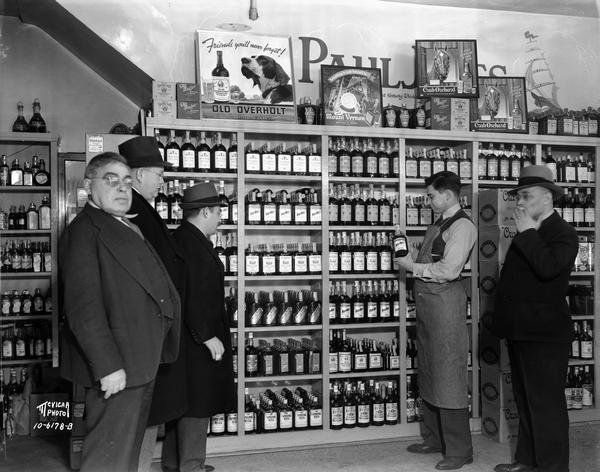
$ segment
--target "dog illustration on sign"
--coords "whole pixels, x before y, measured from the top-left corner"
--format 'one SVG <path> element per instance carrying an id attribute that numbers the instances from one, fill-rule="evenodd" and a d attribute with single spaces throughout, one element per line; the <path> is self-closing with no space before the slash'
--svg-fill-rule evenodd
<path id="1" fill-rule="evenodd" d="M 245 78 L 253 80 L 253 85 L 259 87 L 263 98 L 265 99 L 267 103 L 276 104 L 283 102 L 293 102 L 293 91 L 289 76 L 278 62 L 270 56 L 260 55 L 259 56 L 245 57 L 241 59 L 242 64 L 241 71 Z"/>

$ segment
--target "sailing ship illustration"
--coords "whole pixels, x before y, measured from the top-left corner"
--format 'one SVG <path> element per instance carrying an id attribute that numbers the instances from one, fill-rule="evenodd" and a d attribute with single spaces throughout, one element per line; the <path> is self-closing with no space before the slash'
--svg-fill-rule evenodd
<path id="1" fill-rule="evenodd" d="M 558 88 L 544 52 L 539 46 L 537 42 L 538 35 L 534 35 L 530 31 L 526 31 L 524 35 L 528 40 L 526 52 L 528 58 L 526 62 L 527 66 L 525 73 L 526 87 L 532 98 L 536 106 L 543 110 L 558 111 L 562 110 L 557 98 Z"/>

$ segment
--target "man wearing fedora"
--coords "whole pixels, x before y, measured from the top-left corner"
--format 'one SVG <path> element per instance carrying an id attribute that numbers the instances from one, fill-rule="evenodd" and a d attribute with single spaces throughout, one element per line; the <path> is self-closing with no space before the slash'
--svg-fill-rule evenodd
<path id="1" fill-rule="evenodd" d="M 510 192 L 517 195 L 517 206 L 514 215 L 517 232 L 507 253 L 500 277 L 492 328 L 495 335 L 507 340 L 511 369 L 512 387 L 519 414 L 519 429 L 514 463 L 500 464 L 493 469 L 497 472 L 523 472 L 536 470 L 542 472 L 565 472 L 569 470 L 569 422 L 564 393 L 570 345 L 573 334 L 571 315 L 566 300 L 570 274 L 578 251 L 578 242 L 576 230 L 553 210 L 553 198 L 562 195 L 562 189 L 553 183 L 551 170 L 544 166 L 536 165 L 523 168 L 517 187 Z"/>
<path id="2" fill-rule="evenodd" d="M 227 412 L 236 407 L 232 354 L 229 325 L 224 306 L 224 267 L 208 238 L 216 233 L 220 220 L 222 203 L 213 183 L 208 182 L 198 184 L 185 190 L 182 205 L 184 220 L 173 234 L 187 261 L 186 279 L 188 288 L 183 303 L 183 317 L 185 337 L 183 351 L 188 369 L 188 391 L 189 407 L 183 418 L 178 420 L 176 431 L 167 431 L 165 442 L 165 462 L 173 463 L 178 454 L 178 467 L 181 472 L 200 471 L 212 471 L 213 467 L 205 464 L 207 428 L 210 417 L 215 414 Z M 170 436 L 176 436 L 176 441 L 171 440 Z"/>
<path id="3" fill-rule="evenodd" d="M 184 260 L 171 233 L 153 206 L 154 200 L 163 181 L 164 168 L 171 165 L 162 159 L 155 138 L 143 136 L 139 136 L 119 144 L 119 151 L 125 158 L 131 170 L 133 183 L 132 202 L 128 217 L 140 228 L 145 237 L 152 245 L 160 257 L 183 301 L 185 282 L 185 265 Z M 174 363 L 161 365 L 157 375 L 148 423 L 149 427 L 146 431 L 140 457 L 140 472 L 149 470 L 156 441 L 157 425 L 165 423 L 167 429 L 171 427 L 170 422 L 181 416 L 187 409 L 185 358 L 181 354 Z M 179 351 L 183 351 L 183 332 Z"/>

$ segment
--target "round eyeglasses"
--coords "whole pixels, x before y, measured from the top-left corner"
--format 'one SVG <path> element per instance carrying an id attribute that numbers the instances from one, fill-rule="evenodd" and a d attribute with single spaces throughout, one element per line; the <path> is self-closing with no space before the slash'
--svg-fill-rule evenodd
<path id="1" fill-rule="evenodd" d="M 133 184 L 133 180 L 131 176 L 126 176 L 121 179 L 115 174 L 110 174 L 110 173 L 100 177 L 90 177 L 91 180 L 97 179 L 95 180 L 103 180 L 109 187 L 113 188 L 117 187 L 121 184 L 127 188 L 131 188 Z"/>

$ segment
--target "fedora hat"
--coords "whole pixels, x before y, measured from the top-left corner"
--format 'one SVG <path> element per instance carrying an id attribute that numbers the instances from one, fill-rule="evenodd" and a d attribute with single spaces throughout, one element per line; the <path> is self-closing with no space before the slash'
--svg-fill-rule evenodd
<path id="1" fill-rule="evenodd" d="M 514 195 L 521 189 L 537 186 L 546 188 L 552 192 L 555 197 L 560 197 L 563 193 L 563 189 L 554 183 L 552 171 L 544 165 L 531 165 L 522 169 L 516 188 L 512 189 L 508 192 L 510 195 Z"/>
<path id="2" fill-rule="evenodd" d="M 227 204 L 222 201 L 219 196 L 213 183 L 207 182 L 203 182 L 188 188 L 184 191 L 183 200 L 180 206 L 183 210 L 205 207 L 226 206 Z"/>
<path id="3" fill-rule="evenodd" d="M 126 141 L 120 144 L 118 148 L 120 154 L 124 157 L 131 168 L 148 167 L 170 167 L 171 164 L 163 160 L 158 148 L 158 144 L 155 138 L 147 136 L 137 136 Z"/>

